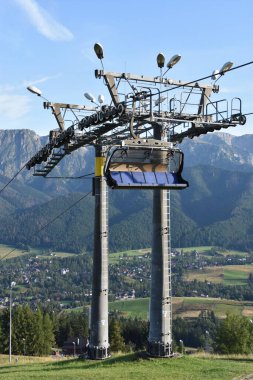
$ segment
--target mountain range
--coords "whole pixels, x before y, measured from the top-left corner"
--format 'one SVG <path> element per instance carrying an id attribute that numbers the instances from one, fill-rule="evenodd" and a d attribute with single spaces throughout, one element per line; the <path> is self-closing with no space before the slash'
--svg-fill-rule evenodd
<path id="1" fill-rule="evenodd" d="M 172 246 L 211 245 L 251 250 L 253 246 L 253 135 L 233 136 L 226 133 L 212 133 L 192 140 L 186 139 L 180 146 L 185 155 L 185 166 L 183 177 L 189 181 L 191 187 L 182 191 L 171 191 Z M 0 243 L 29 245 L 54 248 L 78 252 L 83 250 L 91 251 L 93 238 L 93 218 L 94 198 L 90 195 L 78 202 L 91 188 L 91 178 L 69 179 L 65 177 L 78 177 L 93 172 L 94 149 L 81 148 L 69 156 L 66 156 L 49 176 L 65 178 L 45 178 L 32 176 L 32 172 L 25 169 L 18 175 L 0 195 Z M 152 191 L 123 191 L 109 190 L 109 223 L 110 233 L 109 245 L 111 251 L 148 247 L 151 245 L 152 217 Z M 46 138 L 38 136 L 32 130 L 0 130 L 0 190 L 46 142 Z M 72 207 L 59 218 L 55 218 L 69 207 Z M 77 202 L 76 206 L 71 206 Z M 54 219 L 53 223 L 48 223 Z"/>

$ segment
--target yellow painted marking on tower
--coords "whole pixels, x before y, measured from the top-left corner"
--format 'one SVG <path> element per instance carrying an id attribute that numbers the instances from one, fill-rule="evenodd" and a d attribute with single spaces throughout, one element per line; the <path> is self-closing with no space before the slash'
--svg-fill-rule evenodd
<path id="1" fill-rule="evenodd" d="M 103 176 L 103 172 L 105 160 L 105 157 L 96 157 L 95 160 L 95 176 Z"/>

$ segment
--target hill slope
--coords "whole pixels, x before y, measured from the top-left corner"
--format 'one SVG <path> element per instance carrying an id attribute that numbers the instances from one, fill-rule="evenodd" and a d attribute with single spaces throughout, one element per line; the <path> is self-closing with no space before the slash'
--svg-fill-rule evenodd
<path id="1" fill-rule="evenodd" d="M 10 366 L 6 370 L 7 358 L 0 370 L 0 378 L 7 380 L 27 380 L 36 378 L 38 375 L 49 380 L 64 379 L 75 379 L 80 380 L 84 378 L 88 380 L 101 379 L 125 379 L 142 380 L 147 378 L 151 380 L 161 379 L 174 380 L 188 380 L 192 379 L 199 380 L 205 379 L 212 380 L 244 379 L 243 375 L 249 374 L 253 374 L 253 365 L 249 357 L 226 357 L 212 356 L 205 353 L 203 356 L 189 355 L 171 359 L 163 359 L 145 358 L 137 354 L 116 355 L 104 361 L 76 360 L 63 360 L 51 362 L 41 363 L 41 359 L 36 361 L 32 364 Z M 24 362 L 22 357 L 19 364 Z"/>
<path id="2" fill-rule="evenodd" d="M 172 244 L 176 246 L 197 245 L 207 244 L 246 249 L 251 249 L 253 241 L 253 169 L 252 163 L 253 159 L 253 136 L 248 135 L 237 137 L 221 133 L 200 137 L 199 139 L 187 140 L 182 144 L 187 162 L 184 172 L 184 178 L 190 182 L 190 188 L 180 192 L 172 192 Z M 39 230 L 83 196 L 83 192 L 91 190 L 91 180 L 46 179 L 33 177 L 30 172 L 24 170 L 0 195 L 0 242 L 8 244 L 24 243 L 29 245 L 50 246 L 60 249 L 65 249 L 77 252 L 83 249 L 91 250 L 93 237 L 93 197 L 89 196 L 40 232 Z M 147 247 L 151 246 L 152 224 L 152 191 L 110 191 L 109 213 L 110 217 L 110 251 Z M 0 147 L 0 189 L 9 181 L 10 176 L 19 169 L 46 140 L 29 130 L 9 131 L 0 130 L 0 137 L 3 143 Z M 93 150 L 83 148 L 64 159 L 52 175 L 61 176 L 76 176 L 93 171 Z M 9 145 L 7 150 L 3 149 L 3 144 Z"/>
<path id="3" fill-rule="evenodd" d="M 246 249 L 250 249 L 253 242 L 253 175 L 241 172 L 236 173 L 220 169 L 203 166 L 199 167 L 186 169 L 185 176 L 191 183 L 190 188 L 181 192 L 171 192 L 172 244 L 176 246 L 213 245 Z M 35 205 L 27 209 L 18 210 L 7 216 L 1 215 L 0 233 L 1 242 L 11 244 L 22 242 L 31 245 L 52 246 L 58 249 L 65 249 L 73 251 L 79 251 L 83 248 L 91 250 L 93 238 L 94 198 L 90 195 L 45 229 L 41 233 L 37 233 L 42 227 L 61 213 L 83 196 L 83 193 L 71 193 L 65 196 L 59 196 L 40 205 Z M 151 246 L 152 222 L 152 191 L 109 191 L 109 205 L 110 251 L 147 247 Z"/>

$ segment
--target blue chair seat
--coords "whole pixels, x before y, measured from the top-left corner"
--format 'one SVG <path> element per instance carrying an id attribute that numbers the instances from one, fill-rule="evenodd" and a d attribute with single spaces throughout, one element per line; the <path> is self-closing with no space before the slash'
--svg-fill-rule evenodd
<path id="1" fill-rule="evenodd" d="M 182 189 L 188 187 L 188 183 L 182 179 L 182 177 L 176 173 L 154 172 L 131 172 L 115 171 L 111 171 L 108 181 L 109 186 L 116 188 L 143 188 L 176 189 Z"/>

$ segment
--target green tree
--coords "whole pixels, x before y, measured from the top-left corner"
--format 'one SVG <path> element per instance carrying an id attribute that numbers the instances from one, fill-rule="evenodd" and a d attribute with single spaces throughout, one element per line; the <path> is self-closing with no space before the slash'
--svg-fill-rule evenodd
<path id="1" fill-rule="evenodd" d="M 46 312 L 43 317 L 43 334 L 44 332 L 43 341 L 42 354 L 46 355 L 50 353 L 53 346 L 55 342 L 55 338 L 53 328 L 53 324 L 48 314 Z"/>
<path id="2" fill-rule="evenodd" d="M 9 308 L 5 308 L 7 309 L 4 309 L 2 314 L 1 317 L 1 331 L 0 350 L 1 350 L 0 352 L 6 354 L 8 353 L 9 341 Z"/>
<path id="3" fill-rule="evenodd" d="M 225 354 L 248 354 L 253 352 L 253 329 L 252 324 L 246 317 L 232 314 L 227 314 L 226 320 L 222 321 L 217 331 L 215 342 L 215 350 L 220 353 Z"/>
<path id="4" fill-rule="evenodd" d="M 24 354 L 32 355 L 34 351 L 33 346 L 34 333 L 33 322 L 33 313 L 28 305 L 24 306 L 25 307 L 20 306 L 13 308 L 12 317 L 12 352 L 19 355 Z M 1 325 L 2 329 L 1 350 L 2 353 L 8 353 L 9 347 L 9 309 L 6 309 L 1 316 Z"/>
<path id="5" fill-rule="evenodd" d="M 34 355 L 34 315 L 29 305 L 25 305 L 23 308 L 23 327 L 25 343 L 25 349 L 26 355 Z M 19 327 L 14 327 L 17 328 Z"/>
<path id="6" fill-rule="evenodd" d="M 33 349 L 33 355 L 35 355 L 40 356 L 44 354 L 43 350 L 44 346 L 44 335 L 43 320 L 43 316 L 42 312 L 39 308 L 33 315 L 32 325 L 33 335 L 32 343 Z"/>
<path id="7" fill-rule="evenodd" d="M 57 321 L 56 328 L 56 344 L 60 347 L 62 347 L 64 343 L 69 337 L 73 337 L 75 335 L 74 334 L 70 318 L 70 316 L 64 313 L 61 315 L 60 315 Z"/>
<path id="8" fill-rule="evenodd" d="M 12 349 L 13 353 L 18 355 L 23 354 L 25 354 L 26 331 L 26 322 L 23 309 L 22 306 L 18 305 L 13 311 L 12 326 Z"/>
<path id="9" fill-rule="evenodd" d="M 121 324 L 123 339 L 124 337 L 125 344 L 129 345 L 132 349 L 136 350 L 140 350 L 145 348 L 147 344 L 148 328 L 148 324 L 147 322 L 137 318 L 129 318 L 127 319 L 122 319 L 120 320 Z"/>
<path id="10" fill-rule="evenodd" d="M 123 351 L 125 347 L 123 336 L 121 334 L 121 329 L 120 322 L 116 319 L 114 317 L 110 323 L 109 329 L 110 343 L 110 347 L 112 351 Z"/>

